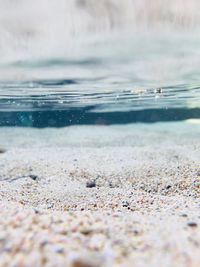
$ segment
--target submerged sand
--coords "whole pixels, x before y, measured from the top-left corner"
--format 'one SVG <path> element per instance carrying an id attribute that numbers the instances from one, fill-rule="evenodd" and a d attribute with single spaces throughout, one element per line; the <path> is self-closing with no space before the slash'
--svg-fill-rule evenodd
<path id="1" fill-rule="evenodd" d="M 180 123 L 136 124 L 121 126 L 76 126 L 58 129 L 4 128 L 0 128 L 0 208 L 1 212 L 0 223 L 0 266 L 63 266 L 78 267 L 121 266 L 156 266 L 187 266 L 197 267 L 200 263 L 200 129 L 199 123 L 178 122 Z"/>

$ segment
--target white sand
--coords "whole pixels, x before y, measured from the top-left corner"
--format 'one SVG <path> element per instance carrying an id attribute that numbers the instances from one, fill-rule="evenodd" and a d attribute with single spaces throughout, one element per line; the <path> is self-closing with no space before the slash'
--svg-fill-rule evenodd
<path id="1" fill-rule="evenodd" d="M 0 148 L 6 149 L 6 153 L 0 153 L 0 204 L 1 208 L 0 229 L 0 266 L 71 266 L 75 267 L 116 266 L 195 266 L 199 266 L 200 260 L 200 206 L 199 202 L 200 194 L 200 123 L 190 124 L 185 122 L 148 125 L 140 124 L 121 126 L 93 126 L 71 127 L 59 129 L 48 129 L 0 128 Z M 94 181 L 96 186 L 92 188 L 86 187 L 87 182 Z"/>

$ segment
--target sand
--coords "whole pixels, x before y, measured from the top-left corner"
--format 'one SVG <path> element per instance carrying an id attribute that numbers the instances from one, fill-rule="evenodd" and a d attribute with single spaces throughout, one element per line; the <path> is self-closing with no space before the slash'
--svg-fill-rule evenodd
<path id="1" fill-rule="evenodd" d="M 148 266 L 156 267 L 161 266 L 170 267 L 174 266 L 197 267 L 200 263 L 200 123 L 187 122 L 148 124 L 133 124 L 122 126 L 75 126 L 58 129 L 0 128 L 0 208 L 1 212 L 0 223 L 0 266 L 67 266 L 71 267 L 128 266 Z"/>

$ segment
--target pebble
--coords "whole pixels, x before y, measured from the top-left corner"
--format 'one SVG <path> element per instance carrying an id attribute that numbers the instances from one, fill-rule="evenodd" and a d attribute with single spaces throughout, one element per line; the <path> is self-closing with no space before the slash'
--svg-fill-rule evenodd
<path id="1" fill-rule="evenodd" d="M 167 185 L 166 188 L 168 191 L 172 186 L 171 185 Z"/>
<path id="2" fill-rule="evenodd" d="M 29 176 L 32 180 L 36 181 L 38 177 L 37 175 L 31 174 Z"/>
<path id="3" fill-rule="evenodd" d="M 87 227 L 82 227 L 80 230 L 80 232 L 84 235 L 88 235 L 92 233 L 93 231 L 91 228 Z"/>
<path id="4" fill-rule="evenodd" d="M 199 225 L 195 222 L 188 222 L 188 224 L 186 224 L 190 227 L 195 228 Z"/>
<path id="5" fill-rule="evenodd" d="M 92 188 L 96 187 L 96 183 L 93 179 L 93 181 L 87 181 L 86 184 L 87 189 L 88 188 Z"/>
<path id="6" fill-rule="evenodd" d="M 49 209 L 53 208 L 54 205 L 52 203 L 48 203 L 50 204 L 47 204 L 47 209 Z"/>
<path id="7" fill-rule="evenodd" d="M 34 212 L 35 214 L 39 214 L 41 212 L 36 208 L 35 207 Z"/>
<path id="8" fill-rule="evenodd" d="M 122 203 L 123 208 L 124 207 L 129 207 L 130 204 L 128 203 L 130 202 L 124 201 Z"/>
<path id="9" fill-rule="evenodd" d="M 105 263 L 102 257 L 97 253 L 88 253 L 87 255 L 87 252 L 85 256 L 82 256 L 76 259 L 74 259 L 70 267 L 101 267 L 105 266 Z"/>
<path id="10" fill-rule="evenodd" d="M 184 218 L 188 217 L 188 215 L 184 213 L 179 216 L 184 217 L 186 217 Z"/>

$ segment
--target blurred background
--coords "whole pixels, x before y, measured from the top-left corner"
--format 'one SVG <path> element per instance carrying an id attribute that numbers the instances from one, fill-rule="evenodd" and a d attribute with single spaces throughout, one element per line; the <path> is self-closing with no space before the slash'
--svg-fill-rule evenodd
<path id="1" fill-rule="evenodd" d="M 0 0 L 0 125 L 35 125 L 36 119 L 40 126 L 39 119 L 47 112 L 54 112 L 49 117 L 55 117 L 53 125 L 59 125 L 58 120 L 64 121 L 60 125 L 70 125 L 75 115 L 75 124 L 80 122 L 84 116 L 84 125 L 91 116 L 99 117 L 99 121 L 118 122 L 113 118 L 121 116 L 120 123 L 125 122 L 129 112 L 130 122 L 139 121 L 148 121 L 167 120 L 193 118 L 199 118 L 200 96 L 199 84 L 200 60 L 200 2 L 196 0 L 185 1 L 181 0 L 156 0 L 152 1 L 144 0 L 103 0 L 99 1 L 89 0 L 25 0 Z M 152 118 L 145 110 L 153 112 Z M 112 114 L 112 118 L 107 119 Z"/>
<path id="2" fill-rule="evenodd" d="M 198 0 L 182 1 L 184 0 L 167 0 L 169 1 L 155 0 L 151 1 L 145 0 L 127 0 L 123 1 L 117 0 L 103 0 L 99 1 L 89 0 L 42 0 L 44 1 L 37 0 L 33 1 L 29 0 L 0 0 L 0 49 L 1 63 L 6 62 L 33 58 L 67 56 L 72 56 L 68 49 L 74 40 L 84 43 L 85 39 L 92 38 L 94 42 L 99 37 L 103 42 L 111 35 L 119 33 L 136 34 L 143 32 L 155 31 L 159 30 L 163 32 L 174 31 L 188 31 L 188 33 L 195 29 L 199 30 L 200 16 L 200 4 Z"/>

